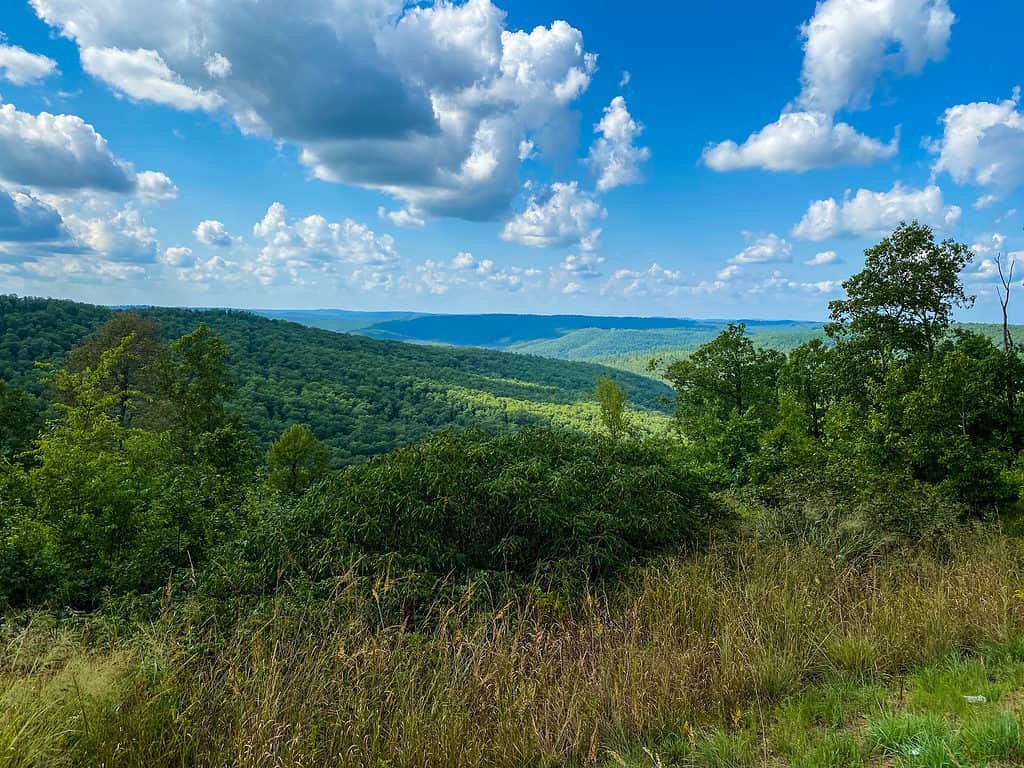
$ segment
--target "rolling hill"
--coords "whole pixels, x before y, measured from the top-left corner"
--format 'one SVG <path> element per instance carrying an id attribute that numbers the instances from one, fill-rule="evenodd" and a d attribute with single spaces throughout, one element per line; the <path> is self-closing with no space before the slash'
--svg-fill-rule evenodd
<path id="1" fill-rule="evenodd" d="M 355 333 L 377 339 L 506 350 L 569 360 L 585 360 L 662 349 L 693 348 L 714 338 L 730 320 L 650 317 L 611 317 L 572 315 L 465 314 L 442 315 L 436 314 L 353 312 L 341 310 L 255 310 L 258 314 L 277 319 L 285 319 L 309 326 Z M 745 320 L 749 331 L 763 343 L 783 347 L 801 342 L 820 333 L 821 324 L 817 322 Z"/>
<path id="2" fill-rule="evenodd" d="M 590 398 L 596 377 L 613 371 L 599 365 L 487 350 L 409 344 L 323 330 L 241 311 L 152 308 L 139 311 L 160 321 L 168 338 L 180 337 L 203 322 L 226 340 L 231 350 L 230 367 L 238 383 L 235 406 L 261 441 L 269 442 L 292 423 L 304 423 L 335 450 L 340 462 L 355 461 L 425 437 L 445 427 L 475 425 L 498 431 L 528 424 L 547 424 L 589 430 L 597 424 L 597 408 Z M 0 378 L 38 392 L 41 384 L 36 362 L 59 362 L 68 350 L 112 316 L 114 309 L 65 301 L 0 297 Z M 661 424 L 668 416 L 661 398 L 671 393 L 665 385 L 634 374 L 613 372 L 628 393 L 641 425 Z"/>

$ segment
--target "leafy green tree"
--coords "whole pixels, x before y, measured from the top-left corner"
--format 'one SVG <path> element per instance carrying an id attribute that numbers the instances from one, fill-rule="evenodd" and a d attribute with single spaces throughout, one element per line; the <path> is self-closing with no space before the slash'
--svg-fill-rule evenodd
<path id="1" fill-rule="evenodd" d="M 756 348 L 747 333 L 745 324 L 731 324 L 712 342 L 703 345 L 688 358 L 674 362 L 667 368 L 665 377 L 676 391 L 677 406 L 683 414 L 707 413 L 723 419 L 734 413 L 741 417 L 751 412 L 770 413 L 774 408 L 776 400 L 776 379 L 785 357 L 776 350 Z"/>
<path id="2" fill-rule="evenodd" d="M 688 358 L 674 362 L 666 370 L 665 377 L 676 391 L 676 418 L 681 432 L 690 445 L 692 456 L 704 471 L 726 484 L 740 484 L 749 480 L 749 461 L 758 451 L 761 433 L 775 421 L 778 403 L 777 378 L 785 359 L 779 351 L 756 348 L 749 337 L 744 324 L 731 324 L 716 339 L 702 346 Z"/>
<path id="3" fill-rule="evenodd" d="M 101 354 L 97 364 L 80 372 L 58 371 L 53 382 L 63 402 L 58 405 L 61 414 L 39 437 L 34 466 L 29 470 L 32 504 L 31 521 L 51 532 L 63 575 L 54 592 L 60 600 L 76 605 L 93 605 L 107 589 L 119 592 L 152 588 L 167 574 L 168 522 L 157 514 L 160 507 L 155 504 L 176 464 L 174 447 L 164 435 L 122 426 L 119 407 L 126 402 L 129 421 L 134 399 L 107 387 L 112 375 L 122 366 L 132 341 L 130 336 Z"/>
<path id="4" fill-rule="evenodd" d="M 10 386 L 0 378 L 0 456 L 13 456 L 27 449 L 37 432 L 39 419 L 39 409 L 35 399 L 26 391 Z"/>
<path id="5" fill-rule="evenodd" d="M 833 338 L 861 339 L 886 361 L 894 356 L 933 351 L 949 330 L 953 309 L 973 305 L 974 297 L 966 294 L 959 275 L 974 256 L 967 246 L 948 240 L 937 244 L 931 228 L 916 221 L 910 224 L 903 223 L 889 236 L 865 252 L 865 269 L 842 283 L 848 297 L 830 302 L 831 323 L 825 329 Z"/>
<path id="6" fill-rule="evenodd" d="M 627 394 L 623 388 L 609 376 L 601 376 L 596 381 L 594 394 L 599 406 L 601 423 L 613 439 L 618 439 L 628 432 L 630 425 L 629 415 L 626 411 Z"/>
<path id="7" fill-rule="evenodd" d="M 1015 413 L 1007 407 L 1004 393 L 1006 380 L 1019 380 L 1022 363 L 1016 355 L 1007 355 L 988 339 L 977 334 L 959 330 L 930 355 L 913 359 L 902 365 L 891 365 L 884 382 L 875 389 L 874 417 L 864 433 L 876 440 L 885 463 L 879 469 L 884 471 L 895 465 L 905 465 L 918 480 L 947 486 L 955 498 L 980 508 L 1008 500 L 1010 493 L 1001 476 L 1016 458 L 1015 440 L 1021 429 Z"/>
<path id="8" fill-rule="evenodd" d="M 160 393 L 167 426 L 179 433 L 193 436 L 214 431 L 227 422 L 226 403 L 234 391 L 234 385 L 227 366 L 228 348 L 224 340 L 212 332 L 206 324 L 201 324 L 197 329 L 171 343 L 160 372 Z"/>
<path id="9" fill-rule="evenodd" d="M 270 469 L 269 481 L 272 486 L 289 495 L 300 495 L 306 490 L 325 476 L 329 459 L 329 450 L 318 441 L 310 429 L 303 425 L 295 424 L 283 433 L 271 446 L 267 454 L 267 463 Z"/>
<path id="10" fill-rule="evenodd" d="M 157 367 L 166 351 L 166 344 L 162 341 L 160 324 L 151 318 L 132 312 L 120 312 L 113 317 L 69 353 L 66 368 L 69 373 L 78 373 L 99 367 L 103 354 L 127 341 L 115 364 L 108 369 L 99 386 L 117 396 L 111 405 L 112 413 L 123 427 L 129 427 L 138 416 L 143 416 L 155 397 Z"/>
<path id="11" fill-rule="evenodd" d="M 806 432 L 816 440 L 822 439 L 827 411 L 837 396 L 835 361 L 836 351 L 817 338 L 796 347 L 789 352 L 785 364 L 780 368 L 779 383 L 783 395 L 788 395 L 802 414 Z"/>

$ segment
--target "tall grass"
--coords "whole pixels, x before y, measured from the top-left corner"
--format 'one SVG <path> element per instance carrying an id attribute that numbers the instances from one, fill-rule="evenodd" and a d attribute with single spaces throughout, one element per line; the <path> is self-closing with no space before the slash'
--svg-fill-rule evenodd
<path id="1" fill-rule="evenodd" d="M 812 548 L 744 544 L 642 570 L 613 592 L 596 586 L 566 603 L 541 592 L 480 609 L 480 595 L 439 603 L 428 620 L 415 626 L 391 622 L 348 583 L 339 583 L 331 599 L 278 598 L 247 607 L 246 613 L 226 622 L 223 607 L 190 601 L 168 607 L 159 621 L 126 637 L 102 624 L 33 623 L 5 630 L 0 687 L 0 766 L 281 766 L 502 767 L 613 764 L 619 751 L 704 727 L 737 725 L 814 680 L 898 677 L 912 666 L 1024 634 L 1024 604 L 1012 594 L 1021 587 L 1024 546 L 1012 540 L 992 538 L 944 559 L 910 551 L 856 563 Z"/>

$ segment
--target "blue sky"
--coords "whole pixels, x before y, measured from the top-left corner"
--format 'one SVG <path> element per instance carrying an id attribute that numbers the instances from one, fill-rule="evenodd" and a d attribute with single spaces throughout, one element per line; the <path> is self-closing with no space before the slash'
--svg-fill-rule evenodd
<path id="1" fill-rule="evenodd" d="M 1024 82 L 1019 40 L 1024 8 L 1013 0 L 849 0 L 707 3 L 469 2 L 403 4 L 402 0 L 187 0 L 158 7 L 146 0 L 10 0 L 0 13 L 0 291 L 101 302 L 280 308 L 324 307 L 460 312 L 499 311 L 821 319 L 844 278 L 861 267 L 862 251 L 901 219 L 921 218 L 947 236 L 973 245 L 978 256 L 966 279 L 979 300 L 969 319 L 996 320 L 993 256 L 1024 252 L 1024 116 L 1018 86 Z M 1024 323 L 1024 304 L 1016 303 L 1012 317 Z"/>

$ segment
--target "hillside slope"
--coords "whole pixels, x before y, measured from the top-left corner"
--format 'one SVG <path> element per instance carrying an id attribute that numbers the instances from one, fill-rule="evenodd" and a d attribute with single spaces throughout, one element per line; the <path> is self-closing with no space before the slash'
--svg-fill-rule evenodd
<path id="1" fill-rule="evenodd" d="M 603 358 L 666 350 L 692 349 L 711 340 L 727 326 L 729 320 L 651 317 L 609 317 L 578 315 L 480 314 L 425 314 L 390 312 L 357 312 L 342 310 L 256 310 L 257 314 L 276 319 L 287 319 L 304 325 L 389 340 L 493 349 L 539 355 L 567 360 L 597 361 Z M 766 346 L 787 349 L 821 333 L 821 323 L 781 320 L 745 320 L 749 333 Z"/>
<path id="2" fill-rule="evenodd" d="M 505 349 L 520 343 L 544 339 L 557 339 L 576 330 L 590 328 L 643 330 L 669 328 L 696 328 L 704 325 L 704 321 L 674 318 L 618 317 L 600 317 L 572 315 L 471 314 L 467 315 L 424 315 L 381 322 L 361 328 L 359 332 L 376 338 Z M 306 321 L 296 316 L 299 322 Z"/>
<path id="3" fill-rule="evenodd" d="M 475 425 L 497 431 L 526 424 L 549 424 L 586 430 L 596 425 L 596 405 L 589 400 L 596 377 L 612 372 L 602 366 L 485 350 L 406 344 L 326 331 L 239 311 L 153 308 L 142 311 L 162 323 L 167 338 L 179 337 L 203 322 L 227 341 L 231 351 L 230 367 L 238 383 L 236 406 L 261 441 L 268 442 L 293 423 L 304 423 L 335 449 L 340 461 L 355 461 L 425 437 L 445 427 Z M 112 309 L 56 300 L 0 297 L 0 378 L 38 391 L 40 374 L 34 363 L 59 361 L 68 350 L 114 314 Z M 614 372 L 639 412 L 641 424 L 663 421 L 666 408 L 658 399 L 671 393 L 666 386 L 633 374 Z"/>
<path id="4" fill-rule="evenodd" d="M 587 328 L 573 331 L 555 339 L 534 340 L 516 344 L 507 349 L 513 351 L 571 360 L 594 361 L 613 357 L 639 354 L 647 358 L 653 353 L 693 349 L 714 339 L 728 324 L 724 321 L 703 321 L 690 327 L 679 328 L 623 329 Z M 782 349 L 791 348 L 809 339 L 823 335 L 821 324 L 790 321 L 747 323 L 748 332 L 759 345 Z"/>

